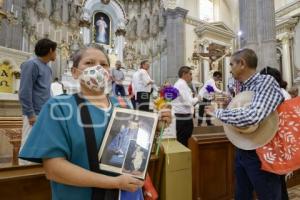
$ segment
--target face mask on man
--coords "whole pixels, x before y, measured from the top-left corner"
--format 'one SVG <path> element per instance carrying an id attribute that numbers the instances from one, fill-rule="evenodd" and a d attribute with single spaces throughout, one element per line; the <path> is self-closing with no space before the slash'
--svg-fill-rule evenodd
<path id="1" fill-rule="evenodd" d="M 82 71 L 81 75 L 79 77 L 80 82 L 84 84 L 85 86 L 91 90 L 98 92 L 102 91 L 107 88 L 108 84 L 109 74 L 101 65 L 96 65 L 98 66 L 89 67 Z"/>

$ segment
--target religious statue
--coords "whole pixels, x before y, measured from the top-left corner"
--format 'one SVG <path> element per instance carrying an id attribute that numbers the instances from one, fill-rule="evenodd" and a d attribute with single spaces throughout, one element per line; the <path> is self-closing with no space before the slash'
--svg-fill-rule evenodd
<path id="1" fill-rule="evenodd" d="M 29 9 L 24 6 L 22 8 L 22 14 L 21 12 L 22 16 L 22 28 L 23 26 L 28 33 L 30 26 L 29 10 Z"/>
<path id="2" fill-rule="evenodd" d="M 163 52 L 167 49 L 167 40 L 168 39 L 164 38 L 161 44 L 161 47 L 160 51 Z"/>
<path id="3" fill-rule="evenodd" d="M 44 18 L 47 14 L 47 9 L 46 11 L 45 6 L 43 0 L 38 0 L 36 7 L 36 10 L 35 8 L 38 17 Z"/>
<path id="4" fill-rule="evenodd" d="M 63 58 L 69 58 L 70 54 L 69 56 L 70 52 L 69 54 L 70 48 L 68 44 L 65 40 L 62 40 L 61 45 L 60 43 L 61 55 Z"/>
<path id="5" fill-rule="evenodd" d="M 159 23 L 158 23 L 160 28 L 163 29 L 165 26 L 165 19 L 164 10 L 162 7 L 159 12 Z"/>
<path id="6" fill-rule="evenodd" d="M 69 8 L 69 24 L 71 28 L 75 28 L 78 27 L 80 18 L 83 13 L 82 9 L 79 9 L 75 3 L 74 0 L 71 3 L 70 1 Z"/>
<path id="7" fill-rule="evenodd" d="M 145 14 L 142 24 L 141 34 L 141 38 L 143 39 L 147 39 L 149 36 L 149 23 L 150 25 L 149 19 L 146 14 Z"/>
<path id="8" fill-rule="evenodd" d="M 156 11 L 155 12 L 151 19 L 151 29 L 150 31 L 152 36 L 155 37 L 159 32 L 159 15 L 158 10 Z"/>
<path id="9" fill-rule="evenodd" d="M 124 61 L 126 65 L 128 68 L 129 69 L 134 69 L 134 60 L 136 60 L 135 53 L 135 49 L 131 46 L 127 44 L 126 44 L 124 49 L 123 51 L 124 57 Z"/>
<path id="10" fill-rule="evenodd" d="M 135 40 L 137 36 L 137 21 L 135 17 L 135 15 L 130 21 L 128 25 L 127 34 L 128 35 L 128 39 L 133 40 Z"/>
<path id="11" fill-rule="evenodd" d="M 107 43 L 106 38 L 107 30 L 106 30 L 108 27 L 107 23 L 105 22 L 104 17 L 101 16 L 99 20 L 96 21 L 96 25 L 98 28 L 98 35 L 96 40 L 101 43 Z"/>
<path id="12" fill-rule="evenodd" d="M 28 7 L 32 7 L 36 4 L 37 0 L 27 0 L 26 2 L 28 6 Z"/>
<path id="13" fill-rule="evenodd" d="M 52 15 L 51 20 L 57 25 L 61 23 L 61 15 L 60 4 L 58 0 L 53 0 L 51 1 L 52 5 Z"/>
<path id="14" fill-rule="evenodd" d="M 228 48 L 225 49 L 223 55 L 219 55 L 222 54 L 221 50 L 217 49 L 215 49 L 211 48 L 209 52 L 210 53 L 201 53 L 197 55 L 202 59 L 209 61 L 210 71 L 222 71 L 219 68 L 219 62 L 225 58 L 226 56 L 230 56 L 230 49 Z"/>

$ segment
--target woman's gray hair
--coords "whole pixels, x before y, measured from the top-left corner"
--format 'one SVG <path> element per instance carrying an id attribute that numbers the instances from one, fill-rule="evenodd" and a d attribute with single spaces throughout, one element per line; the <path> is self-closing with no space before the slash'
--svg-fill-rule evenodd
<path id="1" fill-rule="evenodd" d="M 103 46 L 93 43 L 86 45 L 81 48 L 71 55 L 71 59 L 73 62 L 73 67 L 77 68 L 81 59 L 82 59 L 82 55 L 87 51 L 85 50 L 92 48 L 100 50 L 105 56 L 108 62 L 109 67 L 110 65 L 110 60 L 108 56 L 107 52 L 104 48 Z"/>

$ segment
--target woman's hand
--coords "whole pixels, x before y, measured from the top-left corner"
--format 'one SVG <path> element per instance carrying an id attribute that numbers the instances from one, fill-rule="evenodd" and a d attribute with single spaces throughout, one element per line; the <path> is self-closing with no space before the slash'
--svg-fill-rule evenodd
<path id="1" fill-rule="evenodd" d="M 118 186 L 119 189 L 128 191 L 133 192 L 134 192 L 139 188 L 140 188 L 144 185 L 144 181 L 142 181 L 127 175 L 121 175 L 117 177 L 115 178 L 117 178 Z"/>

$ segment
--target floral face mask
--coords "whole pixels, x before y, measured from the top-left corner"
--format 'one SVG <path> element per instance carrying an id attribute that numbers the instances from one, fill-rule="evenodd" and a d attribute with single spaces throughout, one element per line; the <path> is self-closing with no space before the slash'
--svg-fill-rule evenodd
<path id="1" fill-rule="evenodd" d="M 100 65 L 96 65 L 98 66 L 89 67 L 82 71 L 81 75 L 79 77 L 80 82 L 85 85 L 85 86 L 91 90 L 98 92 L 100 91 L 104 91 L 104 90 L 108 85 L 109 73 Z"/>

